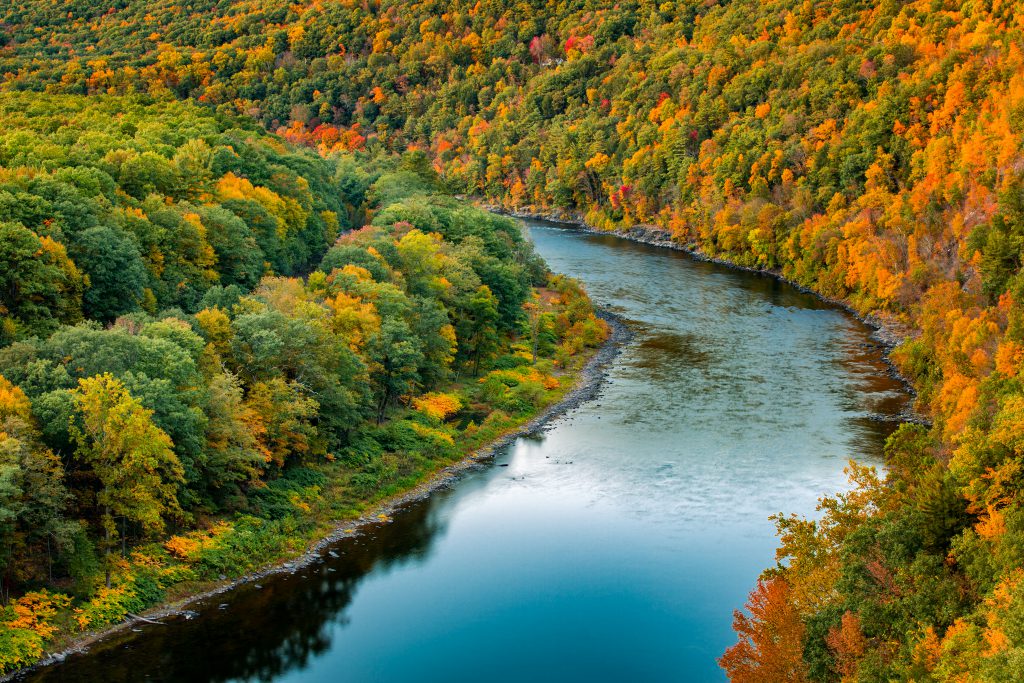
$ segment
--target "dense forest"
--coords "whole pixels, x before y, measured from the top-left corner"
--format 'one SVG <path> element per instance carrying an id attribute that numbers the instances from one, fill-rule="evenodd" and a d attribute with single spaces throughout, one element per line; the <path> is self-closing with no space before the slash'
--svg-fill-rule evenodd
<path id="1" fill-rule="evenodd" d="M 566 390 L 578 351 L 600 344 L 606 329 L 575 282 L 549 275 L 515 224 L 437 193 L 439 181 L 422 154 L 379 158 L 321 157 L 202 107 L 148 97 L 2 94 L 0 103 L 5 129 L 0 147 L 0 322 L 0 565 L 4 606 L 0 611 L 0 672 L 30 663 L 60 634 L 94 630 L 205 581 L 241 573 L 298 550 L 333 524 L 488 441 Z"/>
<path id="2" fill-rule="evenodd" d="M 431 163 L 449 189 L 520 209 L 575 212 L 600 228 L 659 225 L 685 246 L 744 265 L 774 271 L 907 332 L 892 358 L 914 383 L 930 427 L 904 425 L 888 443 L 886 474 L 854 468 L 855 492 L 823 501 L 821 522 L 780 517 L 779 567 L 767 571 L 735 625 L 741 640 L 721 661 L 734 681 L 1019 680 L 1024 676 L 1024 470 L 1024 275 L 1024 34 L 1018 5 L 1002 1 L 652 2 L 420 2 L 324 0 L 302 6 L 270 0 L 47 3 L 25 0 L 0 11 L 0 66 L 4 90 L 91 96 L 104 93 L 195 100 L 200 108 L 162 104 L 164 112 L 191 111 L 200 123 L 250 117 L 289 140 L 327 155 L 414 150 L 407 163 L 428 179 Z M 362 291 L 358 275 L 267 281 L 245 296 L 265 272 L 301 273 L 340 230 L 359 223 L 367 198 L 386 203 L 401 183 L 347 166 L 334 170 L 247 130 L 194 131 L 213 140 L 188 144 L 163 124 L 102 119 L 102 132 L 62 139 L 57 120 L 19 121 L 10 104 L 48 106 L 32 93 L 6 102 L 2 165 L 39 170 L 4 172 L 4 248 L 35 254 L 18 280 L 50 284 L 22 297 L 5 281 L 5 340 L 36 336 L 4 350 L 0 372 L 11 373 L 8 403 L 44 416 L 39 427 L 8 408 L 42 449 L 96 449 L 86 423 L 58 435 L 49 426 L 103 396 L 138 395 L 154 416 L 204 413 L 200 393 L 160 402 L 157 388 L 189 379 L 149 378 L 127 368 L 103 385 L 74 385 L 82 373 L 59 361 L 76 337 L 105 335 L 121 344 L 176 344 L 207 381 L 251 404 L 253 382 L 267 385 L 260 400 L 269 406 L 304 373 L 247 376 L 252 338 L 268 329 L 248 317 L 269 314 L 286 295 L 321 309 L 341 290 Z M 186 440 L 169 472 L 194 508 L 228 505 L 252 473 Z M 444 233 L 446 207 L 419 200 L 391 214 L 467 249 L 464 235 Z M 393 280 L 400 247 L 350 262 L 377 282 Z M 496 329 L 510 331 L 520 299 L 504 299 L 484 267 L 476 276 L 498 300 Z M 308 454 L 353 437 L 338 426 L 319 425 Z M 366 250 L 363 240 L 427 239 L 402 229 L 333 248 Z M 111 267 L 135 284 L 130 298 L 109 291 Z M 154 315 L 168 306 L 196 319 L 188 329 Z M 256 432 L 256 451 L 275 453 L 273 439 Z M 327 393 L 336 406 L 361 405 L 356 397 Z M 32 476 L 51 477 L 57 461 L 46 459 Z M 331 360 L 358 374 L 360 357 Z M 407 297 L 427 294 L 404 274 Z M 78 320 L 123 321 L 107 331 Z M 39 548 L 53 541 L 17 536 L 18 542 Z M 214 469 L 224 486 L 204 491 Z M 377 387 L 374 400 L 387 408 L 387 390 Z M 262 250 L 236 249 L 249 239 Z"/>

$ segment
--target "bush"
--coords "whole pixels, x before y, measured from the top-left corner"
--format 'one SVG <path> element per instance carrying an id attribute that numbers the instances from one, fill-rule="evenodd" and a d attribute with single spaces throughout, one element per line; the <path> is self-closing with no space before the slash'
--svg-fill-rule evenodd
<path id="1" fill-rule="evenodd" d="M 45 591 L 27 593 L 16 601 L 0 610 L 0 673 L 11 671 L 28 665 L 39 659 L 43 652 L 43 646 L 57 631 L 54 621 L 59 613 L 70 605 L 70 598 L 62 594 L 51 594 Z"/>
<path id="2" fill-rule="evenodd" d="M 388 462 L 383 458 L 379 458 L 352 476 L 349 482 L 349 486 L 353 493 L 361 498 L 367 499 L 385 489 L 388 483 L 394 480 L 398 474 L 397 469 L 393 464 Z"/>
<path id="3" fill-rule="evenodd" d="M 531 359 L 514 354 L 507 354 L 496 358 L 491 366 L 496 370 L 512 370 L 531 363 Z"/>
<path id="4" fill-rule="evenodd" d="M 134 580 L 120 585 L 99 588 L 94 598 L 77 609 L 75 619 L 81 631 L 100 628 L 124 620 L 129 613 L 141 611 L 147 606 L 135 591 Z"/>
<path id="5" fill-rule="evenodd" d="M 238 519 L 233 532 L 219 536 L 215 542 L 199 552 L 196 569 L 201 578 L 216 578 L 221 575 L 236 576 L 252 570 L 266 562 L 268 558 L 277 556 L 288 540 L 281 532 L 281 524 L 278 520 L 273 522 L 250 516 L 243 516 Z"/>

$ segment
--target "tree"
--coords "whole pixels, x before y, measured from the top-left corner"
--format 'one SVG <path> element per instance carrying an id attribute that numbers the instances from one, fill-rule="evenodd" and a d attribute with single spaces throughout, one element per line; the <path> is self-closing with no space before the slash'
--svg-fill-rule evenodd
<path id="1" fill-rule="evenodd" d="M 146 279 L 146 273 L 137 248 L 134 243 L 122 234 L 106 225 L 88 229 L 78 237 L 73 249 L 74 259 L 89 277 L 89 286 L 84 295 L 84 311 L 88 317 L 109 321 L 126 312 L 136 310 L 142 300 Z"/>
<path id="2" fill-rule="evenodd" d="M 178 181 L 176 170 L 170 161 L 164 157 L 152 151 L 147 151 L 140 154 L 133 154 L 124 160 L 119 169 L 119 182 L 123 189 L 128 193 L 138 199 L 144 199 L 149 193 L 172 194 Z"/>
<path id="3" fill-rule="evenodd" d="M 803 640 L 805 627 L 791 598 L 789 586 L 782 577 L 759 581 L 747 604 L 749 615 L 735 611 L 733 626 L 740 639 L 718 661 L 733 683 L 804 683 L 808 680 L 803 657 Z"/>
<path id="4" fill-rule="evenodd" d="M 0 375 L 0 540 L 0 563 L 3 567 L 2 602 L 6 602 L 6 594 L 12 578 L 20 582 L 50 578 L 54 553 L 67 546 L 72 526 L 64 517 L 70 497 L 64 485 L 64 471 L 61 461 L 42 442 L 28 399 L 21 390 Z"/>
<path id="5" fill-rule="evenodd" d="M 220 281 L 225 285 L 235 284 L 248 289 L 254 288 L 264 271 L 264 255 L 247 224 L 233 213 L 222 207 L 213 207 L 201 207 L 196 210 L 202 221 L 210 244 L 216 253 Z"/>
<path id="6" fill-rule="evenodd" d="M 49 238 L 41 238 L 32 231 L 16 223 L 0 222 L 0 325 L 9 320 L 15 328 L 23 326 L 28 333 L 48 333 L 58 323 L 75 323 L 81 318 L 83 280 L 77 268 L 68 258 L 63 247 Z M 11 340 L 14 335 L 0 327 L 0 343 Z"/>
<path id="7" fill-rule="evenodd" d="M 533 365 L 537 363 L 540 344 L 540 339 L 542 314 L 542 310 L 538 302 L 539 298 L 535 294 L 532 300 L 524 304 L 524 309 L 527 315 L 528 321 L 529 336 L 531 344 L 531 355 Z"/>
<path id="8" fill-rule="evenodd" d="M 368 351 L 371 362 L 371 379 L 376 397 L 376 416 L 378 425 L 383 423 L 389 406 L 397 397 L 410 393 L 417 387 L 420 380 L 418 369 L 423 363 L 422 343 L 412 332 L 407 324 L 402 319 L 388 319 L 383 322 L 380 330 L 371 340 Z"/>
<path id="9" fill-rule="evenodd" d="M 487 285 L 481 285 L 468 300 L 465 310 L 465 314 L 458 322 L 457 333 L 468 362 L 472 364 L 474 376 L 479 375 L 481 361 L 494 352 L 497 347 L 499 339 L 496 327 L 499 317 L 498 302 Z"/>
<path id="10" fill-rule="evenodd" d="M 96 503 L 99 510 L 106 560 L 105 579 L 109 588 L 111 580 L 110 552 L 118 536 L 116 522 L 118 518 L 140 524 L 146 532 L 160 531 L 164 526 L 165 517 L 181 513 L 177 498 L 178 485 L 184 481 L 183 468 L 173 451 L 171 439 L 152 422 L 152 411 L 146 409 L 130 395 L 121 382 L 108 373 L 81 380 L 74 394 L 77 413 L 71 436 L 76 444 L 75 459 L 89 467 L 97 482 Z"/>
<path id="11" fill-rule="evenodd" d="M 229 373 L 223 373 L 215 376 L 210 382 L 207 406 L 206 445 L 202 465 L 203 483 L 218 502 L 228 501 L 231 506 L 238 507 L 238 501 L 245 487 L 258 481 L 266 461 L 260 452 L 260 445 L 251 427 L 258 419 L 251 408 L 244 403 L 241 383 L 237 377 Z"/>
<path id="12" fill-rule="evenodd" d="M 245 401 L 243 416 L 256 440 L 256 447 L 263 457 L 265 462 L 274 464 L 280 471 L 292 457 L 300 457 L 311 453 L 320 446 L 317 430 L 313 423 L 319 407 L 317 401 L 304 395 L 299 386 L 279 378 L 274 378 L 264 382 L 257 382 L 251 386 Z"/>
<path id="13" fill-rule="evenodd" d="M 423 360 L 419 370 L 422 385 L 427 388 L 435 387 L 451 377 L 451 366 L 454 360 L 458 346 L 455 329 L 450 322 L 448 312 L 440 302 L 426 297 L 414 297 L 412 316 L 410 327 L 422 344 L 421 349 Z"/>

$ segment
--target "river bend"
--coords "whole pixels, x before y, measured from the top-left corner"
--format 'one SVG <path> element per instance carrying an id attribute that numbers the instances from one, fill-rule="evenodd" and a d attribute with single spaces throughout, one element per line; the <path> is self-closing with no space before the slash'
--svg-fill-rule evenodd
<path id="1" fill-rule="evenodd" d="M 245 587 L 200 606 L 196 619 L 171 626 L 144 626 L 34 675 L 35 681 L 325 681 L 384 682 L 521 681 L 723 681 L 715 660 L 732 640 L 731 611 L 742 605 L 759 572 L 772 563 L 775 540 L 769 515 L 780 511 L 813 514 L 818 496 L 845 488 L 844 465 L 850 457 L 876 463 L 891 425 L 872 416 L 900 414 L 908 402 L 865 326 L 839 310 L 774 279 L 694 260 L 680 253 L 529 220 L 527 230 L 552 269 L 582 279 L 594 300 L 628 320 L 636 335 L 610 368 L 601 396 L 553 423 L 543 434 L 519 440 L 498 454 L 494 466 L 467 474 L 456 486 L 408 507 L 389 524 L 338 544 L 322 564 Z"/>

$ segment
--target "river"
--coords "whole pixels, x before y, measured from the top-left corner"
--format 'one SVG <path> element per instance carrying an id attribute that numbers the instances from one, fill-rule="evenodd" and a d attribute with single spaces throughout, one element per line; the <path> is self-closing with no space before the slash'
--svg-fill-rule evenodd
<path id="1" fill-rule="evenodd" d="M 694 260 L 680 253 L 528 220 L 529 234 L 552 269 L 581 279 L 594 299 L 627 320 L 636 334 L 610 368 L 601 396 L 557 420 L 543 434 L 521 439 L 499 453 L 493 466 L 467 474 L 454 487 L 408 507 L 372 532 L 339 543 L 321 565 L 249 585 L 196 607 L 199 617 L 171 625 L 149 625 L 94 646 L 89 653 L 33 674 L 32 681 L 356 681 L 360 682 L 559 681 L 724 681 L 715 660 L 732 641 L 731 612 L 742 605 L 759 572 L 773 562 L 775 539 L 769 515 L 782 511 L 813 515 L 818 497 L 847 487 L 842 468 L 850 457 L 878 464 L 884 438 L 894 425 L 871 416 L 899 414 L 908 397 L 890 376 L 867 327 L 837 309 L 774 279 Z"/>

